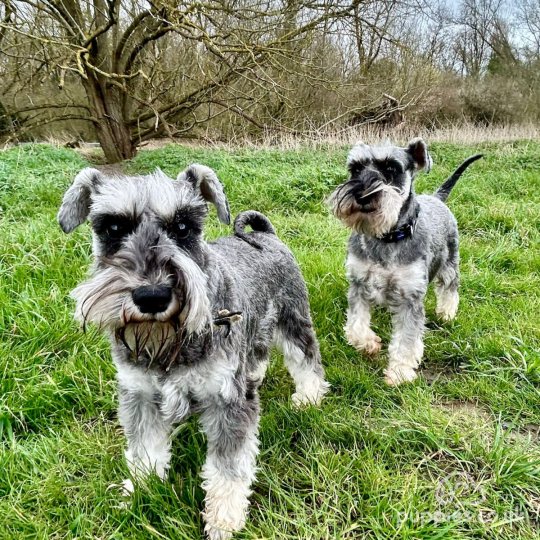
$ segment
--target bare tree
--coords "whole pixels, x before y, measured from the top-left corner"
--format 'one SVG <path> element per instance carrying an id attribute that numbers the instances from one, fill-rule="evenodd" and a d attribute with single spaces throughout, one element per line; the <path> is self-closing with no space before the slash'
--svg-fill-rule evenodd
<path id="1" fill-rule="evenodd" d="M 358 57 L 360 73 L 367 74 L 374 63 L 385 51 L 385 46 L 398 44 L 399 40 L 392 32 L 395 28 L 396 21 L 400 18 L 402 3 L 397 0 L 387 0 L 364 3 L 356 6 L 353 21 L 353 31 Z"/>
<path id="2" fill-rule="evenodd" d="M 279 84 L 272 68 L 294 58 L 300 41 L 323 25 L 332 24 L 355 9 L 358 0 L 335 0 L 327 3 L 314 0 L 209 0 L 198 2 L 111 0 L 3 0 L 4 16 L 0 26 L 2 33 L 1 51 L 19 67 L 24 64 L 25 79 L 35 82 L 41 76 L 56 81 L 59 93 L 72 89 L 66 102 L 29 104 L 14 112 L 26 115 L 26 128 L 34 127 L 40 123 L 69 119 L 91 122 L 108 161 L 113 162 L 132 157 L 139 143 L 151 137 L 191 130 L 194 125 L 226 110 L 242 114 L 250 121 L 257 122 L 239 106 L 239 94 L 248 103 L 251 97 L 245 94 L 248 83 L 251 88 Z M 62 114 L 47 115 L 52 109 L 63 110 Z M 80 86 L 85 94 L 72 91 Z M 182 61 L 175 65 L 175 56 Z M 233 85 L 238 92 L 229 92 Z M 20 73 L 14 80 L 22 81 Z"/>
<path id="3" fill-rule="evenodd" d="M 455 45 L 455 49 L 465 74 L 474 78 L 479 76 L 486 70 L 493 53 L 502 55 L 508 53 L 508 48 L 503 53 L 502 49 L 497 50 L 497 46 L 501 46 L 502 42 L 496 40 L 506 33 L 500 14 L 503 8 L 503 0 L 463 0 L 459 15 L 455 21 L 460 27 Z"/>
<path id="4" fill-rule="evenodd" d="M 534 59 L 540 58 L 540 0 L 519 0 L 517 6 L 517 22 L 522 30 L 522 36 L 525 42 L 526 55 Z"/>
<path id="5" fill-rule="evenodd" d="M 393 124 L 422 117 L 437 125 L 437 114 L 443 119 L 476 118 L 511 118 L 540 112 L 539 70 L 540 58 L 540 0 L 521 0 L 513 20 L 505 0 L 462 0 L 456 12 L 445 0 L 205 0 L 180 2 L 171 0 L 0 0 L 0 132 L 19 139 L 47 134 L 49 124 L 84 137 L 97 136 L 109 162 L 132 157 L 138 145 L 153 137 L 257 137 L 270 131 L 317 135 L 321 130 L 343 129 L 359 123 Z M 521 95 L 512 106 L 515 116 L 506 104 L 508 95 Z"/>

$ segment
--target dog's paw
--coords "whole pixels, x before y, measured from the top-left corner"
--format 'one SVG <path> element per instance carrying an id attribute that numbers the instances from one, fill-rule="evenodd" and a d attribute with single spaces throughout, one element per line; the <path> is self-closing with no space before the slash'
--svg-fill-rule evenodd
<path id="1" fill-rule="evenodd" d="M 300 408 L 311 405 L 316 406 L 320 405 L 323 398 L 330 389 L 330 384 L 323 380 L 318 380 L 317 383 L 308 388 L 297 389 L 297 390 L 291 397 L 293 404 L 296 408 Z"/>
<path id="2" fill-rule="evenodd" d="M 436 310 L 436 314 L 441 320 L 446 322 L 450 321 L 455 318 L 458 310 L 459 300 L 459 295 L 456 293 L 443 292 L 438 294 L 437 301 Z"/>
<path id="3" fill-rule="evenodd" d="M 133 482 L 129 479 L 125 479 L 119 484 L 112 484 L 108 486 L 107 491 L 112 490 L 119 490 L 121 496 L 126 498 L 131 496 L 135 490 Z"/>
<path id="4" fill-rule="evenodd" d="M 456 304 L 455 308 L 448 309 L 448 307 L 447 306 L 439 307 L 436 309 L 436 314 L 439 319 L 445 322 L 448 322 L 452 320 L 456 317 L 457 313 L 457 306 Z"/>
<path id="5" fill-rule="evenodd" d="M 388 385 L 393 386 L 397 386 L 403 383 L 408 382 L 412 382 L 417 378 L 417 374 L 416 370 L 408 365 L 404 364 L 393 364 L 387 368 L 384 372 L 385 376 L 385 381 Z"/>
<path id="6" fill-rule="evenodd" d="M 295 392 L 291 397 L 293 404 L 296 408 L 306 407 L 310 405 L 320 405 L 323 398 L 328 391 L 331 386 L 325 381 L 316 392 Z"/>
<path id="7" fill-rule="evenodd" d="M 230 540 L 233 535 L 233 531 L 215 527 L 211 525 L 207 524 L 205 527 L 205 535 L 208 540 Z"/>
<path id="8" fill-rule="evenodd" d="M 208 540 L 230 540 L 233 536 L 233 531 L 213 526 L 214 525 L 207 524 L 205 527 L 205 535 Z"/>
<path id="9" fill-rule="evenodd" d="M 345 331 L 347 339 L 349 344 L 359 351 L 371 356 L 375 356 L 380 353 L 382 346 L 382 339 L 371 330 L 363 335 L 360 335 L 352 329 L 346 328 Z"/>
<path id="10" fill-rule="evenodd" d="M 369 340 L 365 344 L 363 348 L 363 352 L 369 356 L 376 356 L 380 353 L 382 346 L 382 341 L 380 337 L 374 333 L 373 333 Z"/>
<path id="11" fill-rule="evenodd" d="M 246 519 L 247 498 L 242 497 L 240 493 L 230 494 L 229 497 L 221 502 L 217 499 L 207 502 L 204 514 L 205 522 L 205 531 L 206 537 L 210 540 L 228 540 L 232 538 L 234 532 L 240 530 L 244 527 Z"/>
<path id="12" fill-rule="evenodd" d="M 118 490 L 122 500 L 115 507 L 123 510 L 129 507 L 130 503 L 130 498 L 134 491 L 134 486 L 133 482 L 129 479 L 125 479 L 119 484 L 112 484 L 108 486 L 107 491 L 112 490 Z"/>

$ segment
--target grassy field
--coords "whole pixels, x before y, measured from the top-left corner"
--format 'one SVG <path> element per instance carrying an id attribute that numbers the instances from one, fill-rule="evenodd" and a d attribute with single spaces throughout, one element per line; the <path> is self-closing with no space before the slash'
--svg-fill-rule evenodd
<path id="1" fill-rule="evenodd" d="M 251 207 L 266 213 L 297 256 L 309 286 L 314 319 L 332 392 L 320 409 L 294 410 L 290 402 L 292 385 L 277 355 L 262 389 L 261 453 L 248 524 L 239 539 L 463 539 L 467 538 L 540 539 L 540 143 L 516 142 L 468 146 L 433 144 L 434 170 L 418 179 L 417 192 L 432 191 L 465 156 L 481 150 L 487 156 L 468 170 L 448 201 L 462 229 L 462 279 L 460 312 L 453 323 L 442 326 L 429 322 L 424 366 L 418 382 L 395 389 L 384 386 L 382 373 L 387 353 L 375 361 L 360 357 L 343 339 L 347 287 L 343 266 L 347 233 L 328 213 L 321 201 L 345 175 L 346 148 L 299 151 L 242 150 L 232 151 L 170 147 L 141 153 L 125 170 L 144 173 L 159 166 L 173 177 L 190 162 L 199 161 L 214 167 L 226 187 L 233 214 Z M 176 437 L 173 466 L 168 484 L 152 479 L 146 488 L 139 489 L 127 510 L 120 507 L 118 491 L 108 487 L 127 476 L 123 455 L 124 440 L 117 423 L 114 372 L 106 342 L 93 330 L 84 336 L 72 319 L 69 292 L 84 276 L 90 260 L 90 232 L 87 225 L 65 237 L 54 220 L 63 191 L 86 162 L 73 151 L 44 146 L 25 146 L 0 153 L 0 539 L 200 539 L 203 490 L 198 476 L 206 445 L 194 419 L 183 426 Z M 374 315 L 374 326 L 387 344 L 390 331 L 388 316 L 383 312 Z M 228 233 L 211 212 L 208 231 L 209 238 Z M 429 321 L 434 321 L 434 300 L 430 292 L 427 310 Z"/>

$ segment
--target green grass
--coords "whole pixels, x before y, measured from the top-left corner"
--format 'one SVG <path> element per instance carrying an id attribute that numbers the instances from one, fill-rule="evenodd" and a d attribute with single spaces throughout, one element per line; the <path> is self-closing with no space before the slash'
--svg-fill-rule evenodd
<path id="1" fill-rule="evenodd" d="M 463 147 L 445 144 L 433 145 L 434 171 L 418 178 L 418 192 L 432 191 L 465 156 L 480 150 L 487 156 L 468 170 L 448 201 L 458 220 L 462 236 L 462 300 L 457 320 L 447 325 L 429 324 L 423 373 L 417 382 L 395 389 L 383 385 L 384 354 L 375 362 L 359 356 L 342 338 L 347 287 L 343 266 L 347 233 L 328 213 L 321 201 L 345 175 L 346 148 L 311 151 L 215 150 L 172 147 L 144 152 L 127 165 L 128 171 L 147 172 L 158 166 L 173 177 L 190 162 L 199 161 L 215 168 L 226 187 L 233 214 L 252 207 L 266 213 L 297 256 L 309 287 L 313 314 L 332 391 L 320 409 L 293 410 L 290 403 L 291 383 L 277 356 L 262 387 L 261 453 L 248 524 L 239 539 L 388 539 L 540 538 L 540 447 L 537 431 L 540 420 L 540 143 L 516 142 Z M 108 487 L 127 476 L 123 455 L 124 438 L 117 424 L 114 372 L 105 340 L 92 330 L 84 336 L 72 319 L 69 292 L 84 276 L 90 261 L 90 233 L 87 224 L 68 237 L 62 234 L 54 219 L 64 189 L 85 162 L 75 152 L 44 146 L 25 146 L 0 153 L 0 539 L 85 539 L 200 538 L 202 498 L 199 475 L 206 445 L 194 419 L 181 428 L 175 442 L 175 456 L 168 484 L 154 479 L 137 492 L 128 510 L 119 507 L 118 491 Z M 374 326 L 387 344 L 391 332 L 387 314 L 375 313 Z M 209 238 L 228 232 L 211 213 L 208 230 Z M 434 322 L 433 294 L 427 304 L 428 318 Z"/>

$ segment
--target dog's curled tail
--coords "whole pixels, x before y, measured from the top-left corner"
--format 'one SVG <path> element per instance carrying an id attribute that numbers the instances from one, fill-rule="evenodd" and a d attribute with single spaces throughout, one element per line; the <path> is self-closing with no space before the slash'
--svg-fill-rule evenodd
<path id="1" fill-rule="evenodd" d="M 466 159 L 453 173 L 438 189 L 433 195 L 438 198 L 444 202 L 448 199 L 449 194 L 465 170 L 475 161 L 483 157 L 483 154 L 476 154 Z"/>
<path id="2" fill-rule="evenodd" d="M 262 245 L 252 238 L 249 234 L 245 232 L 245 227 L 250 226 L 254 232 L 266 233 L 275 235 L 276 232 L 270 220 L 264 215 L 256 211 L 251 210 L 240 213 L 235 219 L 234 224 L 234 235 L 257 249 L 263 249 Z"/>

